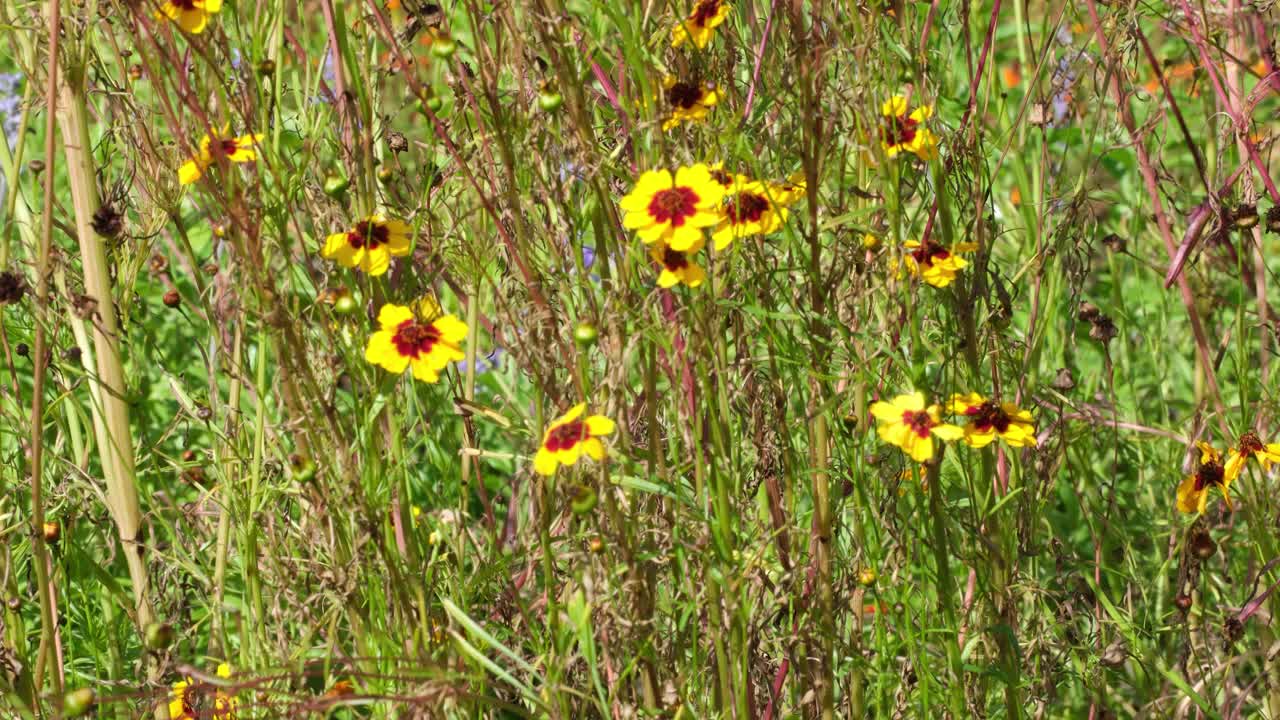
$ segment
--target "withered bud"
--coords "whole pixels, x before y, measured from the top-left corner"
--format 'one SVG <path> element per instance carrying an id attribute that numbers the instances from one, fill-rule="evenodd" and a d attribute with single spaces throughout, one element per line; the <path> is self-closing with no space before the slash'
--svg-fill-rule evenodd
<path id="1" fill-rule="evenodd" d="M 25 343 L 18 343 L 15 347 L 15 351 L 18 356 L 23 357 L 28 357 L 30 352 L 29 346 Z"/>
<path id="2" fill-rule="evenodd" d="M 1124 641 L 1118 639 L 1106 648 L 1100 658 L 1100 663 L 1106 667 L 1115 668 L 1121 666 L 1127 658 L 1128 654 Z"/>
<path id="3" fill-rule="evenodd" d="M 183 451 L 181 458 L 184 462 L 193 462 L 196 458 L 196 454 L 194 450 L 188 449 Z"/>
<path id="4" fill-rule="evenodd" d="M 149 260 L 149 268 L 152 273 L 157 274 L 165 272 L 168 268 L 169 264 L 167 258 L 163 255 L 159 253 L 154 253 Z"/>
<path id="5" fill-rule="evenodd" d="M 213 415 L 213 411 L 207 406 L 201 405 L 196 409 L 196 416 L 203 421 L 207 421 L 211 419 Z"/>
<path id="6" fill-rule="evenodd" d="M 1256 205 L 1252 204 L 1243 204 L 1235 209 L 1232 220 L 1234 225 L 1237 229 L 1250 229 L 1257 225 L 1259 221 L 1259 217 Z"/>
<path id="7" fill-rule="evenodd" d="M 1074 388 L 1076 384 L 1072 373 L 1070 369 L 1065 367 L 1059 369 L 1054 379 L 1051 384 L 1053 388 L 1063 392 L 1068 391 Z"/>
<path id="8" fill-rule="evenodd" d="M 121 235 L 123 228 L 123 217 L 110 202 L 102 204 L 93 215 L 91 221 L 91 226 L 98 235 L 109 240 L 114 240 Z"/>
<path id="9" fill-rule="evenodd" d="M 131 79 L 135 81 L 141 80 L 143 76 L 143 69 L 141 65 L 135 64 L 130 67 L 128 72 Z"/>
<path id="10" fill-rule="evenodd" d="M 162 300 L 165 305 L 170 308 L 178 308 L 181 304 L 181 297 L 176 289 L 169 289 L 163 296 Z"/>
<path id="11" fill-rule="evenodd" d="M 1113 252 L 1119 253 L 1125 251 L 1128 242 L 1122 237 L 1114 233 L 1110 233 L 1102 239 L 1103 245 Z"/>
<path id="12" fill-rule="evenodd" d="M 1104 344 L 1109 343 L 1118 333 L 1113 321 L 1107 316 L 1100 314 L 1091 321 L 1090 337 Z"/>
<path id="13" fill-rule="evenodd" d="M 401 153 L 408 150 L 408 145 L 407 140 L 403 134 L 398 132 L 393 131 L 388 133 L 387 138 L 388 149 L 395 153 Z"/>
<path id="14" fill-rule="evenodd" d="M 28 163 L 28 168 L 33 174 L 38 174 L 44 171 L 46 167 L 45 162 L 35 158 Z"/>
<path id="15" fill-rule="evenodd" d="M 1175 604 L 1183 613 L 1188 612 L 1192 605 L 1192 599 L 1190 595 L 1185 593 L 1180 593 L 1175 599 Z"/>
<path id="16" fill-rule="evenodd" d="M 23 276 L 16 272 L 8 271 L 0 273 L 0 305 L 19 303 L 25 295 L 27 287 Z"/>
<path id="17" fill-rule="evenodd" d="M 1203 528 L 1198 528 L 1192 532 L 1188 542 L 1188 547 L 1192 554 L 1201 561 L 1209 559 L 1216 553 L 1217 545 L 1207 530 Z"/>
<path id="18" fill-rule="evenodd" d="M 1082 321 L 1091 322 L 1101 314 L 1097 307 L 1086 301 L 1081 303 L 1078 308 L 1077 318 Z"/>
<path id="19" fill-rule="evenodd" d="M 1243 637 L 1244 631 L 1244 626 L 1242 621 L 1233 615 L 1228 617 L 1224 622 L 1223 633 L 1225 642 L 1229 645 L 1233 645 L 1238 642 Z"/>
<path id="20" fill-rule="evenodd" d="M 1280 205 L 1275 205 L 1268 209 L 1265 220 L 1267 232 L 1280 234 Z"/>
<path id="21" fill-rule="evenodd" d="M 78 346 L 72 346 L 65 349 L 62 354 L 62 358 L 68 362 L 77 363 L 81 360 L 82 352 Z"/>
<path id="22" fill-rule="evenodd" d="M 55 544 L 60 540 L 61 530 L 59 523 L 53 521 L 48 522 L 44 522 L 42 528 L 42 535 L 45 542 L 49 544 Z"/>

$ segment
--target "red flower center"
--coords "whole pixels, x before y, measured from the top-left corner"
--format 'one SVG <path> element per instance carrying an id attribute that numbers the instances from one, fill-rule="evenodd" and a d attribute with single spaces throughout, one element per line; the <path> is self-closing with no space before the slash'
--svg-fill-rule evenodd
<path id="1" fill-rule="evenodd" d="M 928 438 L 934 423 L 928 412 L 923 410 L 917 411 L 906 410 L 903 414 L 903 423 L 909 426 L 915 434 L 921 438 Z"/>
<path id="2" fill-rule="evenodd" d="M 977 406 L 971 406 L 966 409 L 964 414 L 972 419 L 975 428 L 984 431 L 994 428 L 1000 434 L 1007 432 L 1012 420 L 997 402 L 987 401 Z"/>
<path id="3" fill-rule="evenodd" d="M 195 0 L 171 0 L 172 5 L 179 10 L 189 11 L 195 9 Z"/>
<path id="4" fill-rule="evenodd" d="M 931 241 L 928 241 L 913 250 L 911 254 L 913 258 L 919 266 L 926 268 L 931 266 L 934 260 L 944 260 L 952 255 L 947 249 Z"/>
<path id="5" fill-rule="evenodd" d="M 413 358 L 429 354 L 434 346 L 442 338 L 439 332 L 433 325 L 421 324 L 413 320 L 407 320 L 399 325 L 392 340 L 398 351 L 402 356 Z"/>
<path id="6" fill-rule="evenodd" d="M 657 223 L 670 222 L 672 227 L 681 227 L 687 218 L 695 214 L 697 210 L 696 206 L 700 199 L 696 192 L 692 188 L 681 186 L 659 191 L 653 197 L 648 207 L 649 214 Z"/>
<path id="7" fill-rule="evenodd" d="M 1241 455 L 1250 455 L 1255 453 L 1264 451 L 1265 447 L 1256 433 L 1249 431 L 1241 435 L 1238 446 L 1238 450 Z"/>
<path id="8" fill-rule="evenodd" d="M 544 445 L 547 450 L 552 452 L 570 449 L 588 437 L 588 433 L 585 423 L 579 420 L 574 420 L 556 427 L 550 431 Z"/>
<path id="9" fill-rule="evenodd" d="M 677 82 L 666 91 L 666 97 L 669 104 L 678 109 L 689 110 L 698 104 L 702 96 L 701 90 L 697 85 L 684 82 Z"/>
<path id="10" fill-rule="evenodd" d="M 663 266 L 669 271 L 675 272 L 687 268 L 689 264 L 686 254 L 667 247 L 663 250 L 662 262 Z"/>
<path id="11" fill-rule="evenodd" d="M 721 0 L 703 0 L 699 2 L 689 20 L 690 24 L 699 28 L 703 27 L 716 15 L 721 5 Z"/>
<path id="12" fill-rule="evenodd" d="M 364 247 L 373 250 L 388 242 L 389 234 L 388 226 L 371 221 L 365 221 L 356 225 L 348 234 L 348 242 L 351 247 L 358 249 Z"/>
<path id="13" fill-rule="evenodd" d="M 229 138 L 216 141 L 216 148 L 225 156 L 229 156 L 235 153 L 239 148 L 237 140 L 233 138 Z M 191 2 L 194 0 L 184 0 L 187 2 Z"/>
<path id="14" fill-rule="evenodd" d="M 727 216 L 733 224 L 741 224 L 759 221 L 770 206 L 768 199 L 763 195 L 752 192 L 740 192 L 731 198 L 725 210 Z"/>
<path id="15" fill-rule="evenodd" d="M 1222 486 L 1225 474 L 1224 467 L 1219 463 L 1211 461 L 1207 463 L 1202 463 L 1196 475 L 1195 489 L 1199 491 L 1212 486 Z"/>
<path id="16" fill-rule="evenodd" d="M 891 147 L 906 145 L 912 142 L 916 136 L 918 121 L 906 114 L 884 117 L 881 129 L 882 138 L 885 144 Z"/>

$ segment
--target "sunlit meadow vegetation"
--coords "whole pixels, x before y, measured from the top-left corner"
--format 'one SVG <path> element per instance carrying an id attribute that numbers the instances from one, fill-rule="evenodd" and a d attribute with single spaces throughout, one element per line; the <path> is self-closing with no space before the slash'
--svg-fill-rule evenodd
<path id="1" fill-rule="evenodd" d="M 1277 326 L 1280 196 L 1270 174 L 1280 98 L 1271 3 L 1240 0 L 834 2 L 786 0 L 0 0 L 0 17 L 0 661 L 0 719 L 545 718 L 1280 718 L 1280 527 Z"/>

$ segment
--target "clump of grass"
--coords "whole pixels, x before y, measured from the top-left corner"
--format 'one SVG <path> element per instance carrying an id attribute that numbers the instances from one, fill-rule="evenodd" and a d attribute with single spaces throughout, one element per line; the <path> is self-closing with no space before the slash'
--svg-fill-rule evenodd
<path id="1" fill-rule="evenodd" d="M 0 126 L 0 358 L 0 597 L 0 716 L 21 718 L 530 717 L 692 718 L 1264 716 L 1280 714 L 1280 666 L 1273 659 L 1277 543 L 1273 491 L 1280 450 L 1273 372 L 1280 196 L 1268 172 L 1277 80 L 1269 15 L 1250 7 L 1000 3 L 566 2 L 17 1 L 0 6 Z"/>

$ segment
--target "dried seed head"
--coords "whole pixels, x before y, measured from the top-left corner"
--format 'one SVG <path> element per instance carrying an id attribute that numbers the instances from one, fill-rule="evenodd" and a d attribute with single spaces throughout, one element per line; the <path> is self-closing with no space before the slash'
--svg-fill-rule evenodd
<path id="1" fill-rule="evenodd" d="M 37 159 L 29 161 L 28 168 L 33 174 L 38 174 L 44 171 L 46 166 L 44 161 Z"/>
<path id="2" fill-rule="evenodd" d="M 1103 245 L 1113 252 L 1119 253 L 1125 251 L 1128 242 L 1122 237 L 1114 233 L 1110 233 L 1102 239 Z"/>
<path id="3" fill-rule="evenodd" d="M 1236 644 L 1243 636 L 1244 632 L 1244 626 L 1242 621 L 1233 615 L 1228 617 L 1224 623 L 1223 632 L 1225 642 L 1228 646 Z"/>
<path id="4" fill-rule="evenodd" d="M 211 419 L 213 415 L 213 411 L 207 406 L 201 405 L 196 409 L 196 416 L 203 421 L 207 421 Z"/>
<path id="5" fill-rule="evenodd" d="M 1070 369 L 1065 367 L 1059 369 L 1051 385 L 1055 389 L 1064 392 L 1068 391 L 1074 388 L 1076 384 L 1072 373 Z"/>
<path id="6" fill-rule="evenodd" d="M 16 354 L 21 357 L 28 357 L 30 351 L 29 346 L 25 343 L 18 343 L 15 348 Z"/>
<path id="7" fill-rule="evenodd" d="M 80 361 L 82 354 L 80 348 L 77 346 L 72 346 L 65 349 L 62 354 L 63 359 L 68 362 L 77 363 Z"/>
<path id="8" fill-rule="evenodd" d="M 407 140 L 403 134 L 398 132 L 388 132 L 387 139 L 388 149 L 395 153 L 401 153 L 408 150 L 408 145 Z"/>
<path id="9" fill-rule="evenodd" d="M 1265 220 L 1266 224 L 1266 229 L 1270 232 L 1280 234 L 1280 205 L 1275 205 L 1268 209 Z"/>
<path id="10" fill-rule="evenodd" d="M 1232 219 L 1235 227 L 1238 229 L 1250 229 L 1257 225 L 1259 221 L 1259 217 L 1256 205 L 1252 204 L 1243 204 L 1235 209 Z"/>
<path id="11" fill-rule="evenodd" d="M 1216 543 L 1212 538 L 1207 530 L 1202 527 L 1199 527 L 1193 531 L 1188 541 L 1188 546 L 1192 554 L 1201 561 L 1208 559 L 1216 553 L 1217 547 Z"/>
<path id="12" fill-rule="evenodd" d="M 1192 605 L 1192 600 L 1191 596 L 1185 593 L 1180 593 L 1175 599 L 1175 604 L 1183 613 L 1188 612 Z"/>

